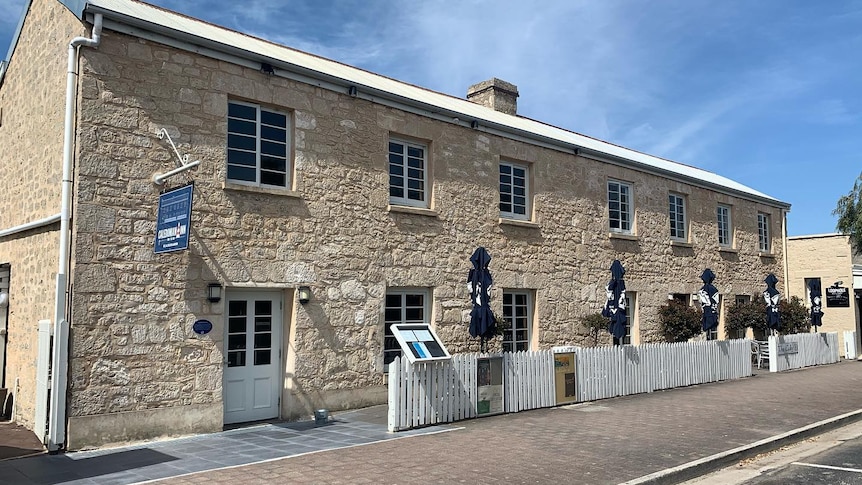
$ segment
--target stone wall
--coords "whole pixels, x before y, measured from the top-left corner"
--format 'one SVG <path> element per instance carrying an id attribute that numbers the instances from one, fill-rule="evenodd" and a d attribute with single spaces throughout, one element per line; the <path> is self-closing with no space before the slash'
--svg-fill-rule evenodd
<path id="1" fill-rule="evenodd" d="M 823 295 L 823 324 L 818 331 L 825 332 L 838 332 L 840 355 L 844 355 L 844 344 L 843 331 L 859 331 L 859 326 L 853 284 L 853 260 L 848 236 L 836 235 L 822 236 L 803 236 L 788 238 L 788 284 L 787 296 L 797 296 L 808 306 L 805 278 L 820 278 Z M 849 288 L 850 306 L 846 308 L 826 306 L 826 288 L 839 281 L 844 282 L 841 286 Z"/>
<path id="2" fill-rule="evenodd" d="M 433 288 L 432 322 L 453 353 L 478 349 L 478 342 L 467 337 L 469 306 L 465 285 L 470 253 L 480 244 L 490 251 L 495 282 L 491 304 L 499 314 L 504 287 L 535 290 L 536 349 L 588 341 L 576 318 L 601 309 L 611 261 L 618 257 L 626 267 L 628 288 L 638 292 L 640 342 L 659 341 L 656 313 L 671 292 L 692 293 L 702 285 L 698 275 L 709 265 L 718 276 L 716 284 L 724 294 L 759 294 L 765 273 L 782 274 L 780 210 L 656 176 L 486 134 L 240 66 L 107 31 L 100 49 L 85 51 L 77 193 L 70 419 L 91 428 L 118 422 L 101 414 L 148 410 L 155 434 L 166 434 L 184 405 L 221 407 L 223 305 L 206 303 L 206 284 L 217 280 L 230 287 L 292 288 L 308 283 L 314 296 L 309 304 L 291 306 L 286 319 L 285 417 L 307 416 L 317 405 L 337 409 L 382 402 L 386 395 L 382 361 L 384 296 L 388 287 Z M 295 161 L 292 191 L 244 189 L 225 183 L 226 108 L 229 98 L 258 103 L 292 113 Z M 165 127 L 183 152 L 202 164 L 188 175 L 196 184 L 190 250 L 155 256 L 153 242 L 159 188 L 150 181 L 153 173 L 176 167 L 167 144 L 156 136 Z M 428 143 L 433 197 L 429 210 L 399 210 L 388 206 L 387 142 L 390 134 Z M 498 205 L 498 164 L 501 158 L 531 164 L 534 215 L 532 223 L 500 223 Z M 634 240 L 608 237 L 606 181 L 610 177 L 634 183 L 638 238 Z M 672 246 L 668 237 L 667 190 L 688 194 L 691 245 Z M 733 205 L 737 252 L 719 252 L 716 241 L 715 204 Z M 758 256 L 756 211 L 771 213 L 774 257 Z M 196 339 L 189 328 L 200 317 L 216 324 L 210 336 Z M 219 417 L 210 414 L 194 430 L 220 427 Z"/>
<path id="3" fill-rule="evenodd" d="M 0 128 L 0 185 L 3 191 L 0 201 L 0 229 L 7 229 L 61 213 L 60 204 L 67 53 L 68 42 L 74 37 L 87 34 L 86 28 L 63 6 L 54 0 L 33 0 L 0 91 L 0 109 L 3 113 Z M 6 385 L 15 395 L 15 421 L 32 428 L 35 410 L 35 387 L 38 321 L 53 318 L 55 280 L 58 265 L 59 223 L 0 239 L 0 263 L 10 264 L 10 293 L 6 371 Z"/>

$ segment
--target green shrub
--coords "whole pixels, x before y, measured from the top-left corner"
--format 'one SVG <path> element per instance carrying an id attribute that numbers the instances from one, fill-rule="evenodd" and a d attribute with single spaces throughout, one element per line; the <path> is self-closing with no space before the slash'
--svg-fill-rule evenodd
<path id="1" fill-rule="evenodd" d="M 659 320 L 663 335 L 668 342 L 684 342 L 699 334 L 702 330 L 702 317 L 700 311 L 689 305 L 676 301 L 669 301 L 668 303 L 659 308 Z"/>
<path id="2" fill-rule="evenodd" d="M 781 300 L 779 304 L 779 309 L 781 321 L 781 326 L 780 333 L 784 335 L 798 333 L 806 333 L 810 332 L 810 311 L 799 297 L 794 296 L 787 300 Z"/>
<path id="3" fill-rule="evenodd" d="M 578 318 L 578 322 L 588 330 L 589 335 L 593 340 L 593 345 L 598 345 L 598 341 L 600 332 L 607 329 L 608 325 L 608 318 L 601 315 L 601 312 L 594 313 L 585 315 Z"/>
<path id="4" fill-rule="evenodd" d="M 746 303 L 738 303 L 729 307 L 725 320 L 725 330 L 726 338 L 736 338 L 738 331 L 743 331 L 747 328 L 753 328 L 755 335 L 769 335 L 769 330 L 766 324 L 766 305 L 761 299 Z M 806 333 L 810 331 L 810 313 L 800 298 L 794 296 L 787 300 L 781 300 L 779 304 L 779 310 L 781 325 L 780 334 Z"/>

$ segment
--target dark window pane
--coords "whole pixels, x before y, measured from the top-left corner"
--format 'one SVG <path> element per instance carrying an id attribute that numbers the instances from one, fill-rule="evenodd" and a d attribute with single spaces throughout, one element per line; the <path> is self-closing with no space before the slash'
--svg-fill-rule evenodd
<path id="1" fill-rule="evenodd" d="M 408 172 L 408 178 L 421 180 L 425 177 L 424 176 L 422 171 L 417 169 L 409 168 L 407 174 Z"/>
<path id="2" fill-rule="evenodd" d="M 229 318 L 228 323 L 228 332 L 232 334 L 237 333 L 242 333 L 246 332 L 246 318 L 242 317 L 236 318 Z"/>
<path id="3" fill-rule="evenodd" d="M 526 305 L 527 301 L 527 297 L 526 294 L 516 294 L 515 297 L 515 303 L 520 306 Z"/>
<path id="4" fill-rule="evenodd" d="M 252 121 L 241 120 L 235 119 L 228 119 L 228 132 L 256 136 L 256 123 Z"/>
<path id="5" fill-rule="evenodd" d="M 420 294 L 405 294 L 405 306 L 412 307 L 420 307 L 424 305 L 424 295 Z"/>
<path id="6" fill-rule="evenodd" d="M 245 351 L 241 351 L 237 352 L 228 352 L 228 367 L 238 367 L 245 366 L 245 358 L 246 356 Z"/>
<path id="7" fill-rule="evenodd" d="M 262 184 L 281 187 L 286 187 L 286 175 L 282 173 L 263 171 L 262 170 L 260 183 Z"/>
<path id="8" fill-rule="evenodd" d="M 404 183 L 404 178 L 400 176 L 396 176 L 392 175 L 394 176 L 390 176 L 390 185 L 392 186 L 403 187 Z"/>
<path id="9" fill-rule="evenodd" d="M 240 334 L 236 335 L 228 335 L 228 350 L 238 350 L 246 348 L 246 334 Z"/>
<path id="10" fill-rule="evenodd" d="M 285 143 L 286 141 L 286 132 L 284 129 L 271 127 L 267 126 L 261 126 L 261 138 L 274 141 Z"/>
<path id="11" fill-rule="evenodd" d="M 385 322 L 399 322 L 401 319 L 401 312 L 400 308 L 387 308 L 385 311 Z"/>
<path id="12" fill-rule="evenodd" d="M 526 173 L 524 169 L 522 168 L 513 167 L 513 175 L 518 178 L 520 179 L 524 179 Z"/>
<path id="13" fill-rule="evenodd" d="M 407 197 L 407 198 L 411 200 L 422 201 L 424 200 L 424 197 L 423 192 L 412 190 L 408 190 Z"/>
<path id="14" fill-rule="evenodd" d="M 254 353 L 254 361 L 255 359 L 254 365 L 269 365 L 271 362 L 271 350 L 256 350 Z"/>
<path id="15" fill-rule="evenodd" d="M 503 174 L 511 174 L 511 167 L 507 165 L 500 165 L 500 173 Z"/>
<path id="16" fill-rule="evenodd" d="M 255 349 L 266 349 L 271 348 L 271 333 L 261 333 L 254 336 L 254 345 Z"/>
<path id="17" fill-rule="evenodd" d="M 228 164 L 232 164 L 250 166 L 252 167 L 256 166 L 256 155 L 254 152 L 229 149 L 227 156 L 227 160 Z"/>
<path id="18" fill-rule="evenodd" d="M 399 165 L 391 164 L 390 163 L 389 170 L 390 175 L 395 175 L 400 176 L 404 174 L 404 170 L 403 166 Z"/>
<path id="19" fill-rule="evenodd" d="M 511 176 L 502 174 L 500 176 L 500 181 L 501 185 L 504 184 L 507 186 L 511 185 Z"/>
<path id="20" fill-rule="evenodd" d="M 263 110 L 261 110 L 261 122 L 265 124 L 280 127 L 286 127 L 286 116 L 282 114 L 275 113 Z"/>
<path id="21" fill-rule="evenodd" d="M 256 138 L 243 135 L 229 134 L 228 137 L 228 147 L 253 151 L 256 151 Z"/>
<path id="22" fill-rule="evenodd" d="M 412 168 L 423 169 L 424 167 L 424 162 L 422 159 L 408 158 L 408 166 Z"/>
<path id="23" fill-rule="evenodd" d="M 254 330 L 256 332 L 267 332 L 271 331 L 272 327 L 272 321 L 271 317 L 255 317 L 255 321 Z"/>
<path id="24" fill-rule="evenodd" d="M 390 141 L 389 144 L 389 151 L 392 152 L 399 153 L 403 153 L 404 147 L 402 144 Z"/>
<path id="25" fill-rule="evenodd" d="M 250 120 L 256 120 L 257 116 L 257 111 L 255 107 L 231 103 L 229 103 L 228 117 L 242 118 Z"/>
<path id="26" fill-rule="evenodd" d="M 278 156 L 279 157 L 286 157 L 286 145 L 281 143 L 265 141 L 261 141 L 261 152 L 262 154 Z"/>
<path id="27" fill-rule="evenodd" d="M 405 320 L 410 321 L 419 322 L 424 321 L 424 310 L 421 308 L 407 308 L 405 312 Z"/>
<path id="28" fill-rule="evenodd" d="M 247 315 L 247 302 L 242 300 L 233 300 L 229 301 L 228 308 L 228 316 L 241 316 Z"/>
<path id="29" fill-rule="evenodd" d="M 391 197 L 402 198 L 404 197 L 404 192 L 403 188 L 397 187 L 390 187 L 390 195 Z"/>
<path id="30" fill-rule="evenodd" d="M 402 297 L 400 294 L 387 294 L 386 296 L 385 303 L 386 307 L 398 307 L 401 305 Z"/>
<path id="31" fill-rule="evenodd" d="M 424 189 L 424 182 L 421 180 L 409 179 L 408 182 L 408 189 L 411 189 L 420 191 Z"/>
<path id="32" fill-rule="evenodd" d="M 417 158 L 424 158 L 424 151 L 422 148 L 414 147 L 408 147 L 407 155 L 410 157 Z"/>
<path id="33" fill-rule="evenodd" d="M 228 165 L 227 178 L 233 180 L 239 180 L 255 182 L 256 180 L 256 169 L 252 167 L 245 167 L 233 165 Z"/>
<path id="34" fill-rule="evenodd" d="M 511 195 L 506 193 L 502 193 L 501 192 L 500 197 L 501 202 L 508 203 L 506 204 L 511 203 Z"/>
<path id="35" fill-rule="evenodd" d="M 261 168 L 265 170 L 279 171 L 284 172 L 286 171 L 286 159 L 267 156 L 261 156 Z"/>

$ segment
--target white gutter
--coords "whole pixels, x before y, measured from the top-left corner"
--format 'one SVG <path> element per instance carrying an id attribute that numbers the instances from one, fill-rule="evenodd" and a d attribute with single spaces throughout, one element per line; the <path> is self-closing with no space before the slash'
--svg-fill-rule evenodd
<path id="1" fill-rule="evenodd" d="M 61 219 L 61 214 L 55 214 L 55 215 L 20 225 L 9 228 L 4 230 L 0 230 L 0 238 L 12 235 L 29 230 L 53 224 L 57 222 Z"/>
<path id="2" fill-rule="evenodd" d="M 787 232 L 787 210 L 781 208 L 782 220 L 782 232 L 783 254 L 784 277 L 785 291 L 788 299 L 792 296 L 790 293 L 790 285 L 789 276 L 787 244 L 788 239 Z"/>
<path id="3" fill-rule="evenodd" d="M 70 230 L 73 162 L 79 55 L 78 46 L 95 47 L 99 45 L 102 27 L 102 14 L 96 14 L 94 20 L 92 38 L 78 37 L 71 40 L 68 49 L 68 59 L 65 114 L 60 225 L 60 240 L 56 284 L 54 326 L 53 332 L 54 336 L 48 420 L 48 433 L 46 446 L 49 452 L 57 451 L 64 445 L 66 436 L 66 403 L 68 368 L 69 325 L 66 319 L 67 289 L 67 277 L 70 255 Z"/>

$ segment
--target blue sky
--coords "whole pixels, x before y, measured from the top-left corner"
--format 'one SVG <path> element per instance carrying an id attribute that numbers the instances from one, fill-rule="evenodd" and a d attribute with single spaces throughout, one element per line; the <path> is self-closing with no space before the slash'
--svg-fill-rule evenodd
<path id="1" fill-rule="evenodd" d="M 239 2 L 216 0 L 156 0 L 151 3 L 231 28 L 440 92 L 463 97 L 469 85 L 496 76 L 519 86 L 519 114 L 594 137 L 721 174 L 793 205 L 788 218 L 790 235 L 834 233 L 836 219 L 831 213 L 839 197 L 849 192 L 862 167 L 862 0 L 719 0 L 599 0 L 492 0 L 250 0 Z M 5 52 L 25 0 L 0 0 L 0 52 Z"/>

